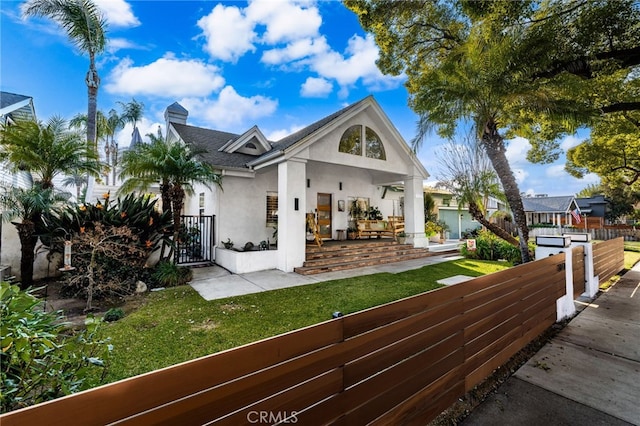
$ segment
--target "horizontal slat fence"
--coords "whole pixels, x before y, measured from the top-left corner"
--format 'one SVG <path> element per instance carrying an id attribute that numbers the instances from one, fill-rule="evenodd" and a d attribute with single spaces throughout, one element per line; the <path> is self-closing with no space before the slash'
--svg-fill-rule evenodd
<path id="1" fill-rule="evenodd" d="M 87 424 L 201 424 L 232 425 L 256 423 L 260 414 L 271 423 L 294 421 L 300 424 L 411 424 L 428 422 L 449 406 L 553 323 L 556 318 L 556 300 L 564 291 L 564 253 L 540 260 L 346 316 L 282 335 L 10 413 L 0 417 L 3 426 L 34 424 L 60 425 Z"/>
<path id="2" fill-rule="evenodd" d="M 586 288 L 585 261 L 585 251 L 583 246 L 576 246 L 572 248 L 572 263 L 574 299 L 578 298 L 581 295 L 585 292 Z"/>
<path id="3" fill-rule="evenodd" d="M 596 242 L 593 246 L 594 275 L 599 277 L 600 282 L 606 281 L 621 271 L 624 267 L 624 256 L 620 254 L 624 252 L 624 239 L 622 237 L 602 242 Z"/>

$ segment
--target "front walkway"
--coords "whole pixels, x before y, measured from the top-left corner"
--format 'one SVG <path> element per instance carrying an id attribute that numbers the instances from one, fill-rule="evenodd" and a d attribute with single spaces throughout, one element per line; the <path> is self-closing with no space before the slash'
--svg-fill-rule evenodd
<path id="1" fill-rule="evenodd" d="M 557 335 L 465 419 L 461 424 L 482 426 L 491 424 L 524 426 L 533 425 L 640 425 L 640 262 L 613 286 L 601 294 L 581 312 Z"/>
<path id="2" fill-rule="evenodd" d="M 233 274 L 218 266 L 198 268 L 193 268 L 193 279 L 190 285 L 206 300 L 212 300 L 284 288 L 358 276 L 380 273 L 397 273 L 420 268 L 427 265 L 458 259 L 463 256 L 446 254 L 399 262 L 340 271 L 322 273 L 308 276 L 304 276 L 293 272 L 289 273 L 278 270 L 270 270 L 239 274 Z"/>

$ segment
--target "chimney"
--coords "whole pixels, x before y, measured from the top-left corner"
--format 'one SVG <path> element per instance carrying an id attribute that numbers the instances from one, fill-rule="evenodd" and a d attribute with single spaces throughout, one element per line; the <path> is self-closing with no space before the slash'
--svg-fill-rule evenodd
<path id="1" fill-rule="evenodd" d="M 166 108 L 165 113 L 164 115 L 166 123 L 166 129 L 170 128 L 169 127 L 169 123 L 186 124 L 188 115 L 188 111 L 177 102 L 175 102 Z"/>

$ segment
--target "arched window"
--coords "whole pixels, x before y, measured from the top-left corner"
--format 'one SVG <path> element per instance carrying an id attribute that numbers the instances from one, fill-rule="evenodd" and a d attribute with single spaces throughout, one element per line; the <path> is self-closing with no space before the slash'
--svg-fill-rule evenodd
<path id="1" fill-rule="evenodd" d="M 382 160 L 386 160 L 386 156 L 383 144 L 382 144 L 381 140 L 374 130 L 373 130 L 366 126 L 366 157 L 370 158 Z"/>
<path id="2" fill-rule="evenodd" d="M 245 143 L 245 148 L 256 149 L 257 149 L 256 145 L 254 143 L 250 142 L 249 141 L 246 145 Z"/>
<path id="3" fill-rule="evenodd" d="M 362 144 L 361 140 L 362 126 L 358 125 L 355 125 L 348 128 L 343 134 L 341 138 L 339 148 L 339 152 L 347 153 L 355 155 L 362 155 Z"/>

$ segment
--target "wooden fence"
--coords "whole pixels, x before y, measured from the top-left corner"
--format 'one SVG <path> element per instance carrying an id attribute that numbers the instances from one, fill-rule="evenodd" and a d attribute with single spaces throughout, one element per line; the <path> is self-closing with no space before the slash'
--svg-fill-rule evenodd
<path id="1" fill-rule="evenodd" d="M 535 239 L 536 236 L 545 235 L 561 235 L 567 233 L 586 233 L 591 235 L 592 240 L 608 240 L 622 238 L 626 241 L 640 241 L 640 229 L 635 229 L 631 227 L 623 228 L 618 227 L 616 228 L 588 229 L 565 227 L 560 228 L 556 227 L 549 227 L 545 228 L 531 228 L 529 233 L 530 239 Z"/>
<path id="2" fill-rule="evenodd" d="M 606 281 L 616 274 L 624 268 L 624 238 L 618 238 L 593 244 L 594 275 L 598 277 L 600 282 Z"/>
<path id="3" fill-rule="evenodd" d="M 357 425 L 366 424 L 426 424 L 556 321 L 556 300 L 565 293 L 564 253 L 346 316 L 268 339 L 166 368 L 0 416 L 2 426 L 42 424 L 52 425 L 97 424 L 208 424 L 223 425 L 284 423 Z M 620 243 L 598 243 L 598 266 L 602 278 L 618 266 L 622 251 Z"/>

